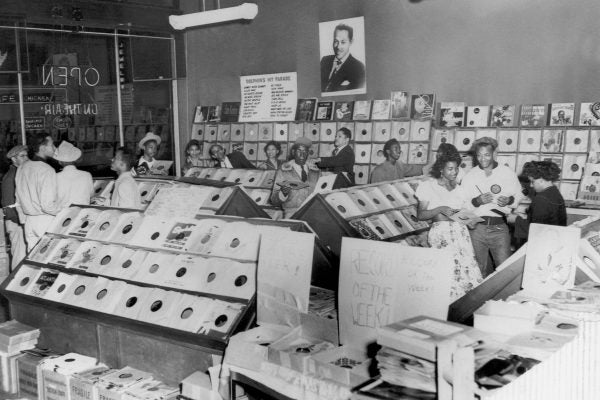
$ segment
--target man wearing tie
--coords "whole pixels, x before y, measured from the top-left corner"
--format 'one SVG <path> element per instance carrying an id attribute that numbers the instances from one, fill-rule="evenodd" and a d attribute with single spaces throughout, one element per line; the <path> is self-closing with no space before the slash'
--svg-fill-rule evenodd
<path id="1" fill-rule="evenodd" d="M 322 58 L 320 63 L 321 75 L 321 86 L 322 92 L 333 92 L 359 89 L 365 87 L 365 67 L 363 63 L 355 58 L 350 53 L 350 47 L 353 42 L 353 28 L 345 24 L 340 24 L 335 27 L 334 34 L 333 47 L 334 55 L 329 55 Z"/>
<path id="2" fill-rule="evenodd" d="M 334 144 L 335 147 L 332 153 L 331 157 L 325 157 L 314 159 L 320 169 L 336 173 L 344 172 L 347 173 L 348 178 L 353 185 L 355 182 L 355 176 L 353 168 L 355 163 L 355 155 L 353 150 L 349 145 L 351 137 L 351 132 L 348 128 L 342 127 L 336 133 Z"/>
<path id="3" fill-rule="evenodd" d="M 319 170 L 306 164 L 312 142 L 309 138 L 301 137 L 296 140 L 291 149 L 293 159 L 281 165 L 276 174 L 271 200 L 271 204 L 283 207 L 283 217 L 288 218 L 293 215 L 304 201 L 314 190 L 317 182 L 321 174 Z"/>
<path id="4" fill-rule="evenodd" d="M 244 154 L 238 151 L 234 151 L 227 155 L 226 155 L 222 145 L 215 144 L 210 147 L 209 152 L 210 157 L 215 161 L 215 167 L 226 168 L 257 169 L 244 155 Z"/>

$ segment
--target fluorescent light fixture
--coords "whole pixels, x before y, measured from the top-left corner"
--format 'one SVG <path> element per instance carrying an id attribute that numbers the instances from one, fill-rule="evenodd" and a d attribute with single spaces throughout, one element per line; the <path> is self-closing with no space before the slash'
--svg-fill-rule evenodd
<path id="1" fill-rule="evenodd" d="M 185 29 L 191 27 L 214 24 L 219 23 L 242 19 L 250 20 L 254 19 L 258 12 L 258 8 L 257 4 L 251 3 L 244 3 L 238 6 L 195 13 L 180 15 L 173 15 L 169 16 L 169 22 L 174 29 L 179 30 Z"/>

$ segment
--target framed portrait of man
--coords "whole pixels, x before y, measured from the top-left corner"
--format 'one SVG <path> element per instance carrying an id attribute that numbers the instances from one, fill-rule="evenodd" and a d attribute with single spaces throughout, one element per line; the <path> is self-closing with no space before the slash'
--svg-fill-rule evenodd
<path id="1" fill-rule="evenodd" d="M 319 23 L 321 97 L 339 95 L 366 94 L 366 77 L 364 17 L 356 17 Z"/>

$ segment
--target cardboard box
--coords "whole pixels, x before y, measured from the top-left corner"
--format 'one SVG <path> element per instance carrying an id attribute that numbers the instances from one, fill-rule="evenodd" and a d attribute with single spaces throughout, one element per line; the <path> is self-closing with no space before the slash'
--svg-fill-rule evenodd
<path id="1" fill-rule="evenodd" d="M 0 353 L 0 363 L 1 385 L 0 390 L 6 393 L 14 394 L 18 392 L 18 373 L 17 360 L 25 355 L 21 354 L 14 354 Z"/>
<path id="2" fill-rule="evenodd" d="M 25 354 L 16 360 L 17 366 L 17 382 L 19 397 L 33 400 L 38 399 L 38 365 L 43 359 L 43 357 L 31 354 Z"/>
<path id="3" fill-rule="evenodd" d="M 474 328 L 484 331 L 497 334 L 510 336 L 530 331 L 535 327 L 537 317 L 541 309 L 533 304 L 527 304 L 509 303 L 502 301 L 494 301 L 492 300 L 487 302 L 474 313 Z"/>
<path id="4" fill-rule="evenodd" d="M 256 371 L 260 371 L 261 362 L 268 360 L 268 345 L 280 339 L 291 331 L 291 327 L 278 325 L 267 324 L 236 334 L 230 338 L 227 349 L 225 353 L 225 363 Z"/>
<path id="5" fill-rule="evenodd" d="M 340 347 L 318 353 L 310 357 L 307 361 L 307 372 L 321 378 L 332 380 L 350 386 L 355 386 L 363 382 L 369 378 L 369 367 L 370 361 L 366 352 L 344 345 Z"/>
<path id="6" fill-rule="evenodd" d="M 113 371 L 104 365 L 98 367 L 83 373 L 78 373 L 73 375 L 70 381 L 69 388 L 71 400 L 89 400 L 98 398 L 94 384 L 98 381 L 100 377 L 110 373 Z"/>

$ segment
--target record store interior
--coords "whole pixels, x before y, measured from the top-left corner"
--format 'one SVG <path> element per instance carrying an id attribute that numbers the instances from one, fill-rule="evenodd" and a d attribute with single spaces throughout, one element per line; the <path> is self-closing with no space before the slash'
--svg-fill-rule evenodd
<path id="1" fill-rule="evenodd" d="M 489 400 L 596 400 L 600 391 L 600 103 L 598 24 L 600 3 L 592 0 L 85 0 L 3 0 L 0 19 L 0 400 L 368 400 L 372 399 Z"/>

